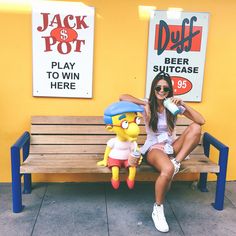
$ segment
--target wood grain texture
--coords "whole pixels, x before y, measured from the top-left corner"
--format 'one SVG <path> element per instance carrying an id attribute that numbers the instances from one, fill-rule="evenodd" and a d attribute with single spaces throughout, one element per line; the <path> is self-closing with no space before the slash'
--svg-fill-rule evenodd
<path id="1" fill-rule="evenodd" d="M 99 160 L 102 160 L 107 141 L 114 136 L 114 133 L 106 131 L 102 116 L 95 116 L 91 117 L 87 116 L 33 116 L 31 122 L 31 137 L 30 154 L 26 161 L 21 164 L 20 171 L 22 173 L 105 173 L 110 173 L 110 169 L 106 167 L 101 167 L 96 164 Z M 219 173 L 219 166 L 208 159 L 204 154 L 201 142 L 192 152 L 189 160 L 182 161 L 180 173 L 199 173 L 210 172 Z M 177 136 L 181 134 L 191 122 L 190 120 L 184 117 L 180 117 L 177 122 L 176 131 Z M 138 172 L 145 173 L 151 173 L 155 174 L 157 172 L 152 167 L 143 163 L 138 168 Z M 145 142 L 146 136 L 144 124 L 140 126 L 141 131 L 138 140 L 140 146 Z M 127 171 L 122 168 L 121 173 Z"/>

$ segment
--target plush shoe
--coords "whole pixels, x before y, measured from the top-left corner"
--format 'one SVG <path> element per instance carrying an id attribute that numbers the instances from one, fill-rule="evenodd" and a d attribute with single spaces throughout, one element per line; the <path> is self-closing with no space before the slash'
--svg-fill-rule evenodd
<path id="1" fill-rule="evenodd" d="M 169 231 L 169 227 L 166 221 L 166 219 L 164 213 L 164 209 L 163 205 L 158 205 L 155 203 L 153 207 L 152 218 L 155 226 L 158 231 L 163 232 L 167 232 Z"/>
<path id="2" fill-rule="evenodd" d="M 113 188 L 116 189 L 118 189 L 120 185 L 120 180 L 117 180 L 111 179 L 111 183 Z"/>
<path id="3" fill-rule="evenodd" d="M 127 178 L 126 182 L 129 189 L 133 189 L 134 187 L 135 181 L 133 180 L 129 180 L 131 179 Z"/>

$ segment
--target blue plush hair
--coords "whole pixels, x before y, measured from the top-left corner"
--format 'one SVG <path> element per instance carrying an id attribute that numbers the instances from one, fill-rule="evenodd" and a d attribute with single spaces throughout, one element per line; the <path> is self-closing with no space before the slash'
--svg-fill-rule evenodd
<path id="1" fill-rule="evenodd" d="M 105 111 L 104 114 L 104 120 L 105 124 L 112 124 L 112 117 L 116 115 L 131 112 L 143 112 L 144 109 L 140 106 L 134 103 L 126 101 L 122 101 L 111 104 Z"/>

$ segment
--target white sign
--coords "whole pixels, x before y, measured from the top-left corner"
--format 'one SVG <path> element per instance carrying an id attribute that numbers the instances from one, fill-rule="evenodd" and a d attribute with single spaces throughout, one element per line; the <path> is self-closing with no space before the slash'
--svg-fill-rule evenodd
<path id="1" fill-rule="evenodd" d="M 207 39 L 208 29 L 208 23 L 209 13 L 203 13 L 172 11 L 152 11 L 150 18 L 149 36 L 148 55 L 146 89 L 146 97 L 149 97 L 150 90 L 152 81 L 157 74 L 161 71 L 168 73 L 171 77 L 174 91 L 174 96 L 178 96 L 185 101 L 194 101 L 198 102 L 201 101 L 205 59 Z"/>
<path id="2" fill-rule="evenodd" d="M 66 97 L 73 97 L 92 98 L 93 60 L 94 28 L 94 8 L 80 3 L 72 2 L 34 2 L 32 8 L 32 21 L 33 43 L 33 96 Z"/>

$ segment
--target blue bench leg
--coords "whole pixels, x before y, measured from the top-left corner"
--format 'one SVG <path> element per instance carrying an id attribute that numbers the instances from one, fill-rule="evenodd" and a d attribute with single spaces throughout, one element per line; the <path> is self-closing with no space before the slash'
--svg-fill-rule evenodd
<path id="1" fill-rule="evenodd" d="M 20 160 L 19 151 L 18 149 L 13 147 L 11 150 L 12 168 L 12 197 L 13 211 L 14 213 L 18 213 L 22 211 L 23 207 L 22 202 L 21 181 L 20 166 Z"/>
<path id="2" fill-rule="evenodd" d="M 229 148 L 209 134 L 208 133 L 204 133 L 203 139 L 204 153 L 207 157 L 209 157 L 210 151 L 210 145 L 214 146 L 218 151 L 219 149 L 219 158 L 218 163 L 220 168 L 220 172 L 218 173 L 217 174 L 217 180 L 216 187 L 215 202 L 211 205 L 217 210 L 223 210 L 224 204 L 224 199 L 225 189 L 226 179 L 227 165 Z"/>
<path id="3" fill-rule="evenodd" d="M 207 185 L 207 173 L 200 173 L 200 178 L 198 184 L 198 188 L 199 188 L 201 192 L 208 192 Z"/>
<path id="4" fill-rule="evenodd" d="M 215 209 L 219 210 L 223 210 L 224 202 L 225 185 L 225 181 L 226 181 L 224 177 L 219 175 L 222 175 L 219 173 L 217 177 L 216 190 L 215 199 L 215 203 L 212 204 Z"/>
<path id="5" fill-rule="evenodd" d="M 30 194 L 31 193 L 32 183 L 31 178 L 31 174 L 24 174 L 24 189 L 23 193 L 26 194 Z"/>
<path id="6" fill-rule="evenodd" d="M 215 198 L 215 202 L 213 205 L 215 209 L 219 210 L 223 210 L 224 204 L 224 198 L 225 190 L 226 178 L 227 166 L 228 152 L 228 148 L 225 148 L 221 150 L 219 159 L 220 171 L 217 175 L 216 192 Z"/>

